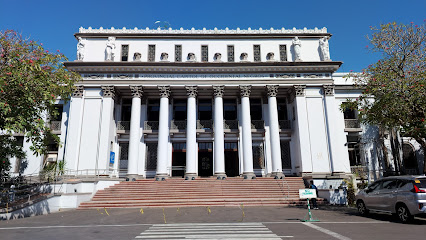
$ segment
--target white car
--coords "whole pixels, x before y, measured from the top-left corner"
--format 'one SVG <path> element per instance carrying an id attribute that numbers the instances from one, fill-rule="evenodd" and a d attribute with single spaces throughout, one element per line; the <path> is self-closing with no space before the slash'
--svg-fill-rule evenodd
<path id="1" fill-rule="evenodd" d="M 366 215 L 370 210 L 372 211 L 390 213 L 397 216 L 403 223 L 409 222 L 413 219 L 414 215 L 426 214 L 426 176 L 395 176 L 393 177 L 386 177 L 376 181 L 368 186 L 366 189 L 360 191 L 356 196 L 356 203 L 358 211 L 361 215 Z"/>

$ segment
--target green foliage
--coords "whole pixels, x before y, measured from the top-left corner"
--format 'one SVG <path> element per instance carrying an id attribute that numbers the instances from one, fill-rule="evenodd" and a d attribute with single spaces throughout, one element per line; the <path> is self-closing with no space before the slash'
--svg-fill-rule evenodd
<path id="1" fill-rule="evenodd" d="M 52 138 L 57 142 L 59 142 L 58 136 L 52 134 L 48 125 L 45 121 L 51 116 L 55 116 L 58 114 L 55 108 L 55 101 L 58 97 L 66 101 L 71 94 L 74 85 L 80 78 L 78 74 L 68 71 L 62 64 L 68 59 L 59 51 L 52 53 L 44 49 L 43 44 L 27 39 L 22 38 L 19 34 L 12 30 L 0 31 L 0 129 L 1 133 L 0 138 L 0 159 L 2 163 L 8 162 L 7 158 L 15 156 L 22 158 L 25 154 L 15 138 L 12 137 L 14 133 L 23 133 L 28 141 L 32 142 L 31 150 L 37 155 L 46 153 L 47 149 L 48 137 Z"/>
<path id="2" fill-rule="evenodd" d="M 354 185 L 351 177 L 350 179 L 346 179 L 342 180 L 346 183 L 347 189 L 347 199 L 348 205 L 352 206 L 355 205 L 355 192 Z"/>
<path id="3" fill-rule="evenodd" d="M 382 126 L 388 129 L 398 128 L 404 136 L 410 136 L 416 139 L 425 149 L 426 127 L 425 120 L 426 104 L 426 24 L 421 25 L 389 23 L 380 25 L 380 28 L 370 27 L 373 32 L 369 39 L 372 45 L 369 49 L 373 52 L 381 53 L 382 57 L 378 62 L 370 65 L 360 73 L 351 73 L 346 77 L 353 78 L 355 85 L 364 91 L 359 98 L 353 101 L 341 105 L 342 110 L 348 108 L 359 110 L 360 120 L 365 123 Z"/>

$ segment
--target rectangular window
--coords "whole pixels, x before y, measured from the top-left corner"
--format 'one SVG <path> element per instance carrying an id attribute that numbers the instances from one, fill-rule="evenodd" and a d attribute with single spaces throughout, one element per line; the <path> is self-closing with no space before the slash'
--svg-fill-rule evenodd
<path id="1" fill-rule="evenodd" d="M 211 99 L 199 99 L 198 102 L 198 116 L 199 120 L 211 120 L 212 118 L 212 104 Z"/>
<path id="2" fill-rule="evenodd" d="M 122 99 L 122 104 L 121 117 L 121 121 L 130 121 L 131 113 L 131 111 L 132 99 Z"/>
<path id="3" fill-rule="evenodd" d="M 148 48 L 148 62 L 154 62 L 155 60 L 155 45 L 149 45 Z"/>
<path id="4" fill-rule="evenodd" d="M 261 60 L 261 58 L 260 45 L 253 45 L 254 55 L 254 61 L 256 62 L 260 62 Z"/>
<path id="5" fill-rule="evenodd" d="M 288 120 L 287 107 L 286 100 L 281 98 L 278 98 L 277 100 L 278 116 L 278 120 Z"/>
<path id="6" fill-rule="evenodd" d="M 121 48 L 121 61 L 128 61 L 129 45 L 122 45 Z"/>
<path id="7" fill-rule="evenodd" d="M 227 120 L 236 120 L 237 118 L 237 104 L 235 99 L 224 99 L 224 119 Z"/>
<path id="8" fill-rule="evenodd" d="M 232 62 L 236 61 L 234 59 L 234 46 L 232 45 L 228 45 L 227 48 L 227 52 L 228 62 Z"/>
<path id="9" fill-rule="evenodd" d="M 187 103 L 186 99 L 174 99 L 173 102 L 173 118 L 175 121 L 179 121 L 186 120 L 187 116 Z"/>
<path id="10" fill-rule="evenodd" d="M 201 58 L 202 62 L 208 62 L 208 46 L 206 45 L 202 45 L 201 48 Z"/>
<path id="11" fill-rule="evenodd" d="M 250 110 L 251 120 L 263 120 L 262 115 L 262 104 L 261 99 L 250 99 Z"/>
<path id="12" fill-rule="evenodd" d="M 175 62 L 182 62 L 182 45 L 175 45 Z"/>
<path id="13" fill-rule="evenodd" d="M 287 52 L 286 45 L 279 45 L 280 57 L 280 61 L 287 61 Z"/>
<path id="14" fill-rule="evenodd" d="M 149 99 L 148 102 L 147 117 L 148 121 L 159 121 L 159 112 L 160 106 L 159 99 Z"/>

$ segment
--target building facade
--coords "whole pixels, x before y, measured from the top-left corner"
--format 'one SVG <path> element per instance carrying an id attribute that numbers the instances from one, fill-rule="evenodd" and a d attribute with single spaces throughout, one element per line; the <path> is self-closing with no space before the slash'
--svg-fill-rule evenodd
<path id="1" fill-rule="evenodd" d="M 75 35 L 77 41 L 77 60 L 65 63 L 66 68 L 81 73 L 82 81 L 78 83 L 70 101 L 65 104 L 58 102 L 64 112 L 57 123 L 62 146 L 51 154 L 52 160 L 65 160 L 67 173 L 73 175 L 87 174 L 106 175 L 133 179 L 154 177 L 160 180 L 170 177 L 183 177 L 190 180 L 199 177 L 214 177 L 218 178 L 240 176 L 250 179 L 265 176 L 281 178 L 285 175 L 295 175 L 318 179 L 342 179 L 351 174 L 351 167 L 365 165 L 367 156 L 368 164 L 379 163 L 376 140 L 379 136 L 375 127 L 360 126 L 355 112 L 340 111 L 340 104 L 350 98 L 356 98 L 361 93 L 340 73 L 336 73 L 343 62 L 331 60 L 328 41 L 332 35 L 325 29 L 234 29 L 214 30 L 154 29 L 103 29 L 81 28 Z M 361 138 L 365 135 L 371 139 L 360 146 Z M 46 162 L 46 156 L 40 161 L 40 169 Z"/>

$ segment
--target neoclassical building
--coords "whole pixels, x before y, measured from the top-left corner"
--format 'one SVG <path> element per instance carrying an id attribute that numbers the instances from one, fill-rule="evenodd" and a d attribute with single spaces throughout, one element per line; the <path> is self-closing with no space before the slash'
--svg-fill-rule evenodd
<path id="1" fill-rule="evenodd" d="M 378 161 L 376 141 L 366 142 L 360 146 L 361 135 L 366 134 L 372 139 L 377 139 L 377 131 L 370 127 L 360 126 L 355 112 L 340 110 L 340 104 L 350 98 L 356 98 L 360 93 L 342 73 L 336 73 L 343 62 L 331 59 L 328 42 L 331 36 L 326 29 L 215 29 L 211 30 L 203 29 L 95 29 L 81 27 L 75 35 L 77 41 L 77 60 L 65 63 L 66 68 L 81 74 L 83 80 L 78 83 L 70 101 L 64 104 L 59 100 L 63 114 L 56 124 L 63 146 L 38 161 L 40 170 L 48 161 L 65 160 L 68 175 L 105 175 L 130 179 L 182 177 L 189 180 L 199 177 L 213 177 L 217 178 L 241 176 L 248 179 L 265 176 L 274 176 L 278 178 L 294 175 L 317 179 L 342 179 L 351 174 L 351 166 L 365 165 L 365 155 L 369 158 L 368 165 Z M 38 170 L 34 166 L 29 172 Z"/>

